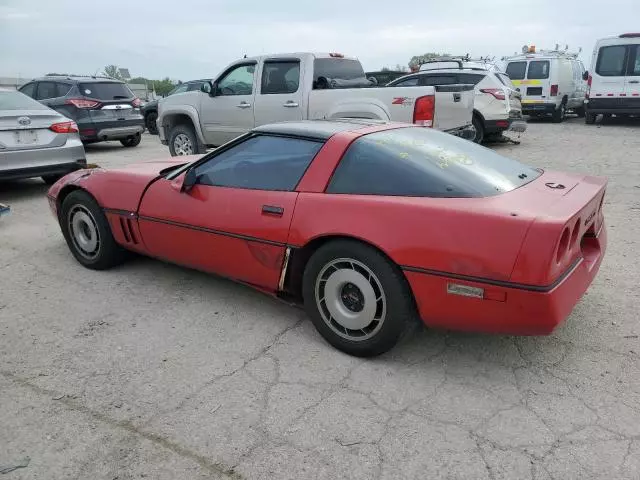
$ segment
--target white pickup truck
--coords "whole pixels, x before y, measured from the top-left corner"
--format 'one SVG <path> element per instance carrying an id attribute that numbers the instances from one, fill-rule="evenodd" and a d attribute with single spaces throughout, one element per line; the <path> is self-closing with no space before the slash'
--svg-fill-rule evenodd
<path id="1" fill-rule="evenodd" d="M 310 119 L 361 118 L 410 123 L 431 127 L 466 138 L 474 138 L 472 123 L 474 93 L 472 85 L 459 85 L 408 87 L 378 87 L 368 80 L 359 61 L 336 53 L 296 53 L 271 55 L 240 59 L 226 67 L 218 77 L 202 86 L 201 90 L 172 95 L 159 101 L 157 125 L 161 142 L 169 147 L 172 156 L 202 153 L 209 147 L 217 147 L 263 124 Z"/>

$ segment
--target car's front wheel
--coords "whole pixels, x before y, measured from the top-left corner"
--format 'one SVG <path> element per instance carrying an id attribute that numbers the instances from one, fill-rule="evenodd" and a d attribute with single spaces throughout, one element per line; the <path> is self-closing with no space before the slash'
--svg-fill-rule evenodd
<path id="1" fill-rule="evenodd" d="M 129 148 L 134 147 L 140 144 L 142 138 L 140 134 L 138 134 L 126 138 L 121 140 L 120 141 L 123 146 Z"/>
<path id="2" fill-rule="evenodd" d="M 156 122 L 158 117 L 157 112 L 150 112 L 150 113 L 146 115 L 145 120 L 146 127 L 149 133 L 153 135 L 157 135 L 158 133 L 157 123 Z"/>
<path id="3" fill-rule="evenodd" d="M 475 135 L 472 141 L 475 143 L 480 144 L 483 142 L 485 133 L 484 124 L 482 120 L 478 115 L 474 115 L 472 119 L 473 126 L 475 130 Z"/>
<path id="4" fill-rule="evenodd" d="M 311 257 L 304 271 L 303 284 L 303 293 L 305 308 L 318 332 L 334 347 L 351 355 L 363 357 L 379 355 L 391 349 L 398 341 L 410 322 L 415 318 L 415 310 L 412 296 L 406 280 L 401 271 L 376 249 L 356 241 L 336 240 L 323 245 Z"/>
<path id="5" fill-rule="evenodd" d="M 179 124 L 172 128 L 169 134 L 169 140 L 168 142 L 171 155 L 176 156 L 193 155 L 195 154 L 204 153 L 204 149 L 201 147 L 194 130 L 192 126 L 184 124 Z"/>
<path id="6" fill-rule="evenodd" d="M 125 258 L 127 252 L 117 244 L 113 236 L 107 219 L 102 209 L 93 197 L 85 191 L 77 190 L 70 193 L 63 201 L 59 219 L 62 231 L 66 241 L 72 253 L 79 263 L 88 268 L 98 270 L 108 269 L 122 262 Z"/>

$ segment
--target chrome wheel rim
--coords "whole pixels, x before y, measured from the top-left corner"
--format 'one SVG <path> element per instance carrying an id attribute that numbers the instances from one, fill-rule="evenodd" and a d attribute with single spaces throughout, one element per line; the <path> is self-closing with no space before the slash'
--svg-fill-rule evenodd
<path id="1" fill-rule="evenodd" d="M 96 221 L 90 211 L 84 205 L 74 205 L 69 212 L 69 229 L 73 243 L 77 252 L 85 258 L 90 260 L 95 258 L 99 254 L 101 243 Z"/>
<path id="2" fill-rule="evenodd" d="M 348 258 L 340 258 L 331 261 L 323 267 L 316 280 L 315 289 L 315 299 L 317 307 L 325 324 L 335 333 L 341 337 L 353 341 L 365 341 L 376 335 L 382 326 L 386 317 L 386 310 L 387 306 L 385 293 L 377 276 L 364 264 L 356 260 Z"/>
<path id="3" fill-rule="evenodd" d="M 179 133 L 174 139 L 174 149 L 177 155 L 191 155 L 193 152 L 193 145 L 191 140 L 188 135 L 183 133 Z"/>

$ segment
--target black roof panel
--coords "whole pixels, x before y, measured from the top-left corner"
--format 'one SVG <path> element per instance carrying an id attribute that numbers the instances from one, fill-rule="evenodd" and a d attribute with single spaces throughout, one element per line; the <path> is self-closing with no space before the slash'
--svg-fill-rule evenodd
<path id="1" fill-rule="evenodd" d="M 253 129 L 254 132 L 278 134 L 312 138 L 316 138 L 322 140 L 326 140 L 338 133 L 345 131 L 350 131 L 376 125 L 382 125 L 388 123 L 384 121 L 367 119 L 338 119 L 334 120 L 313 120 L 289 122 L 285 122 L 263 125 Z"/>

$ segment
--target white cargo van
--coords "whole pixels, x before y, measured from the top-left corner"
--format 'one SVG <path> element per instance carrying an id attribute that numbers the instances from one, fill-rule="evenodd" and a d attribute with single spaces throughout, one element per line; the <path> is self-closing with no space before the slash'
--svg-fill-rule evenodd
<path id="1" fill-rule="evenodd" d="M 627 33 L 615 37 L 611 37 L 598 40 L 593 51 L 591 69 L 586 75 L 588 87 L 585 102 L 585 120 L 587 124 L 593 124 L 598 114 L 622 116 L 633 115 L 640 115 L 640 33 Z"/>
<path id="2" fill-rule="evenodd" d="M 532 116 L 552 115 L 553 121 L 558 123 L 563 121 L 568 110 L 572 110 L 581 117 L 584 113 L 584 101 L 587 85 L 584 77 L 585 67 L 578 58 L 578 53 L 556 50 L 543 50 L 536 52 L 533 46 L 528 52 L 506 59 L 506 72 L 521 95 L 522 114 Z"/>

